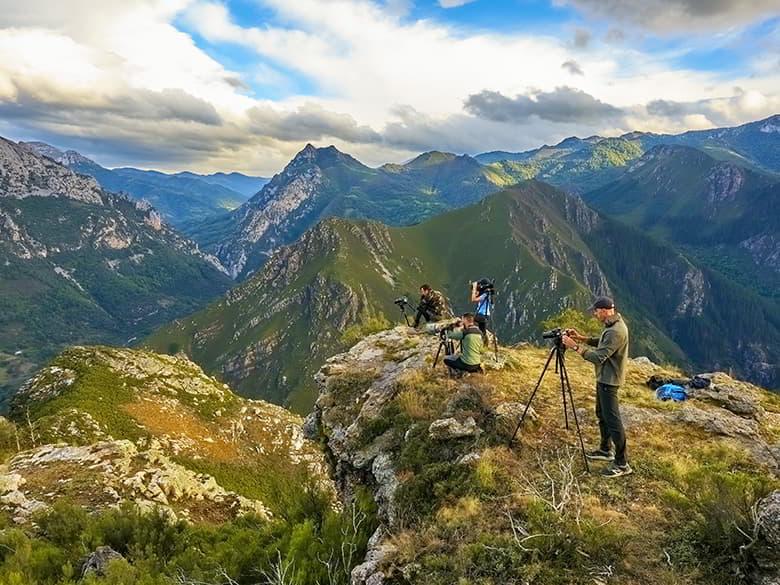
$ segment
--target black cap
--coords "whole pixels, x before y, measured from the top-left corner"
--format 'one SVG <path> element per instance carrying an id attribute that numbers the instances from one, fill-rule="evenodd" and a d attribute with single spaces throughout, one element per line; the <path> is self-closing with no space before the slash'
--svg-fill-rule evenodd
<path id="1" fill-rule="evenodd" d="M 605 296 L 601 296 L 596 298 L 592 304 L 588 309 L 588 311 L 592 311 L 596 309 L 614 309 L 614 303 L 612 299 Z"/>

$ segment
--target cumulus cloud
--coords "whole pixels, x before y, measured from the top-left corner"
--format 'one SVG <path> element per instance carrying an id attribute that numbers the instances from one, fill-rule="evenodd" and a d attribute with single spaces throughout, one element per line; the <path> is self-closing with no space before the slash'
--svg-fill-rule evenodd
<path id="1" fill-rule="evenodd" d="M 576 61 L 572 60 L 569 60 L 562 63 L 561 67 L 566 70 L 573 75 L 585 75 L 580 65 Z"/>
<path id="2" fill-rule="evenodd" d="M 266 174 L 276 171 L 309 140 L 323 146 L 332 143 L 371 164 L 404 160 L 421 150 L 437 149 L 473 153 L 490 149 L 521 150 L 562 139 L 568 135 L 615 134 L 632 129 L 668 131 L 721 123 L 739 123 L 773 113 L 780 80 L 773 58 L 741 78 L 724 79 L 702 71 L 689 71 L 668 65 L 664 58 L 624 45 L 607 47 L 591 40 L 584 28 L 578 43 L 530 33 L 475 31 L 431 19 L 409 19 L 411 0 L 261 0 L 276 19 L 259 26 L 242 26 L 232 17 L 228 3 L 205 0 L 83 0 L 55 3 L 45 0 L 0 0 L 0 133 L 19 139 L 41 139 L 86 153 L 105 165 L 124 164 L 168 170 L 240 170 Z M 256 58 L 239 72 L 230 69 L 195 44 L 195 34 L 220 52 L 233 46 Z M 252 95 L 250 87 L 278 95 L 284 98 L 262 99 Z M 297 95 L 295 87 L 316 87 L 316 94 Z"/>
<path id="3" fill-rule="evenodd" d="M 769 96 L 757 91 L 746 91 L 737 87 L 733 96 L 722 98 L 715 98 L 685 102 L 666 100 L 653 100 L 646 105 L 646 112 L 650 117 L 665 119 L 669 123 L 682 122 L 692 127 L 710 127 L 738 125 L 746 119 L 758 119 L 780 110 L 780 96 Z"/>
<path id="4" fill-rule="evenodd" d="M 476 116 L 499 122 L 519 122 L 535 117 L 552 122 L 604 122 L 618 118 L 624 113 L 620 109 L 603 102 L 580 90 L 563 86 L 548 92 L 537 91 L 528 95 L 518 95 L 513 98 L 509 98 L 498 92 L 486 90 L 468 97 L 464 105 L 465 109 Z"/>
<path id="5" fill-rule="evenodd" d="M 777 15 L 778 9 L 777 0 L 554 0 L 558 5 L 572 5 L 589 14 L 606 19 L 613 19 L 646 27 L 657 32 L 686 32 L 692 29 L 709 30 L 739 26 Z"/>
<path id="6" fill-rule="evenodd" d="M 381 135 L 366 125 L 358 125 L 353 116 L 328 111 L 316 104 L 309 103 L 302 106 L 295 112 L 280 112 L 269 107 L 255 107 L 247 111 L 250 123 L 249 130 L 267 135 L 280 140 L 295 141 L 321 140 L 325 138 L 338 138 L 347 142 L 362 143 L 377 143 L 382 141 Z"/>

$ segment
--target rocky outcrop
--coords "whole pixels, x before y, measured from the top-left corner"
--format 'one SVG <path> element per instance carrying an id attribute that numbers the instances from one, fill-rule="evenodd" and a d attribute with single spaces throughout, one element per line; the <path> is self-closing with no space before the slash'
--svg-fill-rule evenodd
<path id="1" fill-rule="evenodd" d="M 305 471 L 327 490 L 332 490 L 322 452 L 302 435 L 301 419 L 282 408 L 265 402 L 243 399 L 184 357 L 160 355 L 144 351 L 103 347 L 72 347 L 27 382 L 13 400 L 10 411 L 16 421 L 21 450 L 0 469 L 0 504 L 18 524 L 28 522 L 35 513 L 65 498 L 93 511 L 131 501 L 143 509 L 162 508 L 173 518 L 218 521 L 249 513 L 267 517 L 271 514 L 263 502 L 223 487 L 222 468 L 228 474 L 243 474 L 246 485 L 262 482 L 258 474 Z"/>
<path id="2" fill-rule="evenodd" d="M 130 501 L 144 509 L 160 508 L 174 518 L 197 519 L 215 519 L 232 517 L 250 512 L 267 517 L 271 515 L 261 501 L 251 500 L 222 488 L 212 476 L 194 472 L 168 458 L 159 443 L 153 441 L 148 449 L 140 451 L 135 444 L 127 440 L 100 442 L 86 446 L 48 445 L 18 454 L 9 461 L 6 472 L 0 476 L 0 504 L 18 524 L 27 522 L 32 514 L 46 509 L 62 498 L 78 502 L 92 510 L 113 506 Z"/>
<path id="3" fill-rule="evenodd" d="M 86 577 L 90 574 L 101 576 L 105 575 L 109 564 L 115 561 L 121 561 L 125 558 L 109 546 L 101 546 L 86 557 L 81 563 L 80 575 L 82 579 Z"/>
<path id="4" fill-rule="evenodd" d="M 409 491 L 405 491 L 415 475 L 426 473 L 419 463 L 409 463 L 411 456 L 427 460 L 426 450 L 438 454 L 432 467 L 438 470 L 448 466 L 494 474 L 497 461 L 510 456 L 505 449 L 527 405 L 516 400 L 516 384 L 528 383 L 526 366 L 512 379 L 512 372 L 518 363 L 531 359 L 543 366 L 546 352 L 529 347 L 513 350 L 502 349 L 504 369 L 492 370 L 477 380 L 453 380 L 430 368 L 438 339 L 403 326 L 367 337 L 346 352 L 330 358 L 315 377 L 321 393 L 304 427 L 308 436 L 322 441 L 327 451 L 333 477 L 342 500 L 350 502 L 358 486 L 370 486 L 377 504 L 381 525 L 370 541 L 368 554 L 352 573 L 352 585 L 377 585 L 414 571 L 412 566 L 399 565 L 396 557 L 409 514 Z M 655 408 L 640 396 L 621 407 L 628 431 L 634 436 L 643 436 L 649 427 L 675 436 L 689 432 L 700 442 L 739 446 L 755 464 L 770 473 L 779 473 L 780 445 L 772 442 L 773 433 L 780 423 L 762 406 L 760 390 L 719 373 L 706 375 L 713 381 L 711 387 L 682 404 Z M 517 465 L 529 465 L 535 456 L 539 465 L 546 465 L 552 449 L 555 473 L 568 472 L 558 453 L 560 439 L 550 439 L 549 428 L 530 442 L 537 451 L 512 464 L 511 476 L 533 472 Z M 665 370 L 645 358 L 632 360 L 630 378 L 642 379 Z M 557 425 L 547 419 L 540 419 L 535 408 L 530 408 L 521 436 L 541 426 Z M 597 425 L 592 407 L 576 409 L 580 424 L 588 435 Z M 584 362 L 569 359 L 569 368 L 576 381 L 585 373 L 591 380 L 591 366 Z M 416 487 L 429 498 L 442 486 L 436 485 Z M 551 466 L 545 473 L 553 489 L 557 489 Z M 502 389 L 509 379 L 513 390 L 508 394 Z M 649 393 L 642 385 L 629 391 Z M 764 530 L 775 530 L 770 519 Z M 570 459 L 575 462 L 579 456 L 575 449 Z"/>

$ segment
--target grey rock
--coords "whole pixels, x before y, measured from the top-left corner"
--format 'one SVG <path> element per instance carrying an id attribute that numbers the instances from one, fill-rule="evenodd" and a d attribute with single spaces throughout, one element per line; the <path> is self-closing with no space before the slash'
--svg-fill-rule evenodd
<path id="1" fill-rule="evenodd" d="M 716 404 L 728 410 L 733 413 L 741 416 L 752 417 L 758 419 L 762 418 L 764 414 L 764 410 L 757 399 L 741 389 L 737 389 L 726 385 L 716 384 L 711 384 L 710 387 L 701 389 L 692 388 L 688 390 L 689 396 L 695 399 L 705 401 Z"/>
<path id="2" fill-rule="evenodd" d="M 463 423 L 454 418 L 439 419 L 432 422 L 428 428 L 429 436 L 433 439 L 442 440 L 477 436 L 481 433 L 481 429 L 477 426 L 476 422 L 472 417 L 468 417 Z"/>
<path id="3" fill-rule="evenodd" d="M 82 579 L 90 574 L 95 574 L 99 576 L 105 575 L 108 566 L 111 562 L 119 560 L 124 560 L 123 556 L 108 546 L 99 547 L 82 561 L 80 574 Z"/>
<path id="4" fill-rule="evenodd" d="M 754 553 L 757 566 L 752 581 L 757 585 L 780 585 L 780 490 L 776 490 L 759 502 L 757 508 L 757 524 L 759 540 L 754 547 Z"/>
<path id="5" fill-rule="evenodd" d="M 456 464 L 461 465 L 469 465 L 478 461 L 481 459 L 481 454 L 478 452 L 471 452 L 466 454 L 465 454 L 459 458 L 456 462 Z"/>
<path id="6" fill-rule="evenodd" d="M 395 504 L 394 497 L 399 485 L 392 462 L 390 455 L 386 453 L 382 453 L 374 458 L 371 470 L 373 476 L 378 484 L 375 493 L 375 499 L 380 509 L 380 515 L 384 515 L 387 519 L 389 526 L 394 527 L 397 523 L 397 514 Z"/>
<path id="7" fill-rule="evenodd" d="M 497 434 L 508 439 L 512 436 L 526 408 L 526 404 L 519 402 L 508 402 L 499 404 L 495 410 L 495 422 Z M 538 416 L 532 405 L 528 410 L 524 424 L 538 420 Z"/>
<path id="8" fill-rule="evenodd" d="M 351 585 L 382 585 L 385 580 L 385 575 L 379 568 L 385 559 L 392 555 L 397 548 L 386 541 L 387 532 L 384 526 L 380 525 L 369 540 L 368 545 L 368 550 L 364 562 L 356 566 L 352 571 L 350 579 Z"/>
<path id="9" fill-rule="evenodd" d="M 780 552 L 780 490 L 776 490 L 770 494 L 759 502 L 758 507 L 758 522 L 759 532 L 771 547 Z"/>

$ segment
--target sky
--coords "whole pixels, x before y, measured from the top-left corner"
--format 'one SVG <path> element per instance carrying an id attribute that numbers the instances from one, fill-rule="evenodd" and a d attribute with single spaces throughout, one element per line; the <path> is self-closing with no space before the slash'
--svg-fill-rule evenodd
<path id="1" fill-rule="evenodd" d="M 780 112 L 780 0 L 59 0 L 0 0 L 0 135 L 13 140 L 41 140 L 64 149 L 74 149 L 104 165 L 204 172 L 236 171 L 267 176 L 279 171 L 305 144 L 334 145 L 370 165 L 404 161 L 428 149 L 471 154 L 494 150 L 519 151 L 557 142 L 568 136 L 617 135 L 634 130 L 672 133 L 745 123 Z"/>

